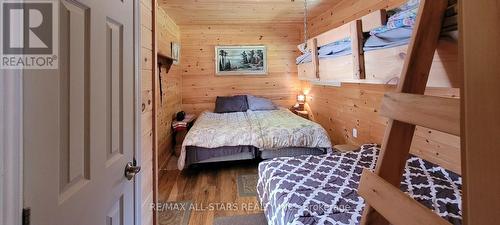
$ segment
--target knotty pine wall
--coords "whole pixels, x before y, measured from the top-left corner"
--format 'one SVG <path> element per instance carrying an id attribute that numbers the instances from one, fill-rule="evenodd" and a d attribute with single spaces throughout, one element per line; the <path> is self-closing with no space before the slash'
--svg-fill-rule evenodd
<path id="1" fill-rule="evenodd" d="M 142 126 L 142 146 L 141 150 L 142 168 L 141 172 L 142 200 L 142 225 L 153 225 L 153 215 L 149 205 L 153 202 L 153 104 L 153 79 L 159 79 L 158 75 L 153 75 L 153 44 L 154 39 L 152 31 L 153 22 L 152 17 L 152 4 L 151 0 L 141 0 L 141 54 L 142 110 L 141 114 Z M 172 150 L 172 131 L 170 128 L 173 115 L 181 109 L 181 70 L 180 65 L 173 65 L 167 74 L 166 68 L 162 68 L 162 73 L 163 101 L 158 103 L 158 109 L 157 113 L 158 121 L 158 148 L 159 165 L 161 165 Z M 165 11 L 158 7 L 157 10 L 157 28 L 156 26 L 157 38 L 158 52 L 162 54 L 171 55 L 170 50 L 170 42 L 175 41 L 180 43 L 180 33 L 179 28 L 172 20 Z M 157 94 L 159 100 L 159 90 Z"/>
<path id="2" fill-rule="evenodd" d="M 331 8 L 318 15 L 311 15 L 311 18 L 308 23 L 308 32 L 310 37 L 318 35 L 329 30 L 340 26 L 353 20 L 361 18 L 363 16 L 380 9 L 388 9 L 393 8 L 407 1 L 408 0 L 342 0 Z"/>
<path id="3" fill-rule="evenodd" d="M 378 113 L 384 92 L 394 91 L 395 86 L 387 85 L 363 84 L 344 84 L 340 87 L 314 85 L 304 80 L 302 88 L 308 93 L 307 106 L 313 120 L 321 124 L 328 132 L 334 144 L 350 143 L 357 145 L 368 143 L 376 143 L 381 144 L 384 136 L 384 132 L 387 124 L 387 119 L 380 117 Z M 433 162 L 460 173 L 460 138 L 455 136 L 417 126 L 413 141 L 411 152 Z M 406 1 L 398 0 L 355 0 L 342 0 L 334 9 L 328 10 L 311 20 L 310 25 L 310 36 L 314 36 L 329 30 L 381 8 L 392 8 Z M 459 98 L 459 89 L 445 88 L 429 88 L 425 94 L 446 97 Z M 358 138 L 352 137 L 352 128 L 358 129 Z"/>
<path id="4" fill-rule="evenodd" d="M 298 51 L 296 47 L 300 40 L 300 29 L 297 25 L 279 24 L 241 24 L 239 25 L 181 25 L 181 38 L 182 42 L 181 53 L 182 83 L 182 109 L 189 113 L 199 113 L 205 110 L 213 110 L 216 96 L 240 94 L 250 94 L 267 97 L 282 106 L 289 107 L 295 103 L 296 96 L 300 88 L 295 61 Z M 215 45 L 266 45 L 268 53 L 268 68 L 269 74 L 265 76 L 215 76 Z"/>
<path id="5" fill-rule="evenodd" d="M 141 79 L 142 85 L 141 89 L 142 101 L 141 124 L 142 133 L 141 144 L 141 187 L 142 191 L 141 195 L 142 203 L 142 211 L 141 213 L 142 225 L 149 225 L 153 224 L 153 215 L 150 206 L 153 201 L 153 130 L 153 115 L 152 110 L 153 106 L 152 97 L 152 71 L 153 67 L 152 36 L 152 28 L 153 24 L 152 15 L 152 0 L 141 0 Z"/>
<path id="6" fill-rule="evenodd" d="M 387 122 L 386 118 L 379 116 L 379 112 L 382 99 L 385 92 L 394 91 L 395 85 L 361 84 L 349 84 L 345 83 L 340 87 L 336 87 L 316 85 L 312 85 L 308 82 L 304 82 L 304 90 L 308 91 L 306 107 L 310 113 L 312 119 L 322 125 L 327 131 L 331 139 L 334 144 L 343 144 L 347 143 L 356 145 L 360 145 L 368 143 L 382 143 Z M 421 127 L 417 127 L 413 141 L 411 152 L 428 160 L 460 173 L 460 141 L 459 137 Z M 437 96 L 459 98 L 459 89 L 440 88 L 428 88 L 425 94 Z M 352 131 L 355 127 L 358 132 L 358 138 L 352 137 Z"/>
<path id="7" fill-rule="evenodd" d="M 173 151 L 173 132 L 171 128 L 172 120 L 176 113 L 181 110 L 181 85 L 182 73 L 180 64 L 176 65 L 174 63 L 167 74 L 165 66 L 161 70 L 161 84 L 163 96 L 158 101 L 158 143 L 159 147 L 158 151 L 159 163 L 160 169 L 164 165 Z M 179 28 L 175 23 L 162 8 L 158 8 L 157 20 L 158 44 L 158 53 L 166 55 L 171 55 L 171 42 L 176 42 L 180 43 L 180 32 Z M 158 97 L 160 94 L 158 90 Z"/>

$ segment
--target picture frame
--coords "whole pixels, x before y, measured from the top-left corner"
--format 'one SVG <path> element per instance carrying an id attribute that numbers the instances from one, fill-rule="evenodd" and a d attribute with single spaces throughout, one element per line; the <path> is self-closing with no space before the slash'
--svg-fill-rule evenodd
<path id="1" fill-rule="evenodd" d="M 237 46 L 215 46 L 215 74 L 218 76 L 260 76 L 268 74 L 267 47 L 263 45 L 241 45 Z"/>

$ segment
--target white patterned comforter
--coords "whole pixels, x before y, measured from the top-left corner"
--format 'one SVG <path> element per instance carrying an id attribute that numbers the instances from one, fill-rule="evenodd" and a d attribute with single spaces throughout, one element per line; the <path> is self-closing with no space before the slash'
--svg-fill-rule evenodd
<path id="1" fill-rule="evenodd" d="M 262 150 L 268 150 L 291 147 L 325 148 L 330 150 L 332 146 L 327 133 L 320 125 L 311 121 L 302 118 L 294 114 L 287 109 L 283 108 L 279 110 L 261 111 L 252 111 L 220 114 L 218 113 L 205 112 L 201 114 L 186 136 L 182 145 L 181 154 L 178 161 L 178 169 L 181 170 L 185 167 L 186 151 L 186 146 L 194 146 L 206 148 L 214 148 L 226 146 L 254 146 Z"/>
<path id="2" fill-rule="evenodd" d="M 178 167 L 180 171 L 185 167 L 186 146 L 195 146 L 207 148 L 215 148 L 225 146 L 241 146 L 246 145 L 257 146 L 259 142 L 259 138 L 256 133 L 250 131 L 254 130 L 246 112 L 241 112 L 218 114 L 220 113 L 203 112 L 199 117 L 193 126 L 187 134 L 182 145 L 181 153 L 178 162 Z"/>
<path id="3" fill-rule="evenodd" d="M 286 109 L 279 109 L 281 110 L 259 111 L 248 111 L 247 113 L 251 124 L 253 124 L 252 128 L 254 128 L 260 139 L 257 147 L 262 150 L 270 150 L 288 147 L 306 147 L 327 148 L 331 148 L 331 143 L 327 133 L 326 132 L 323 127 L 316 123 L 298 116 Z"/>

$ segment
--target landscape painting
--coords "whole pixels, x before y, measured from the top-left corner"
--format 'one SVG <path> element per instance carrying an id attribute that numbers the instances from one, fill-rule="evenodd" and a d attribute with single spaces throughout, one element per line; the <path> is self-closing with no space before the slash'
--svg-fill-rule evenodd
<path id="1" fill-rule="evenodd" d="M 265 46 L 215 46 L 216 64 L 216 75 L 267 75 L 267 50 Z"/>

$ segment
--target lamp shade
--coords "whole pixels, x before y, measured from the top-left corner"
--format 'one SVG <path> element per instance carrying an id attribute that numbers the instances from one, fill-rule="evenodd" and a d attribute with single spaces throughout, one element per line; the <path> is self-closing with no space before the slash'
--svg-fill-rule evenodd
<path id="1" fill-rule="evenodd" d="M 297 102 L 302 103 L 304 103 L 306 99 L 306 96 L 302 94 L 301 94 L 297 96 Z"/>

